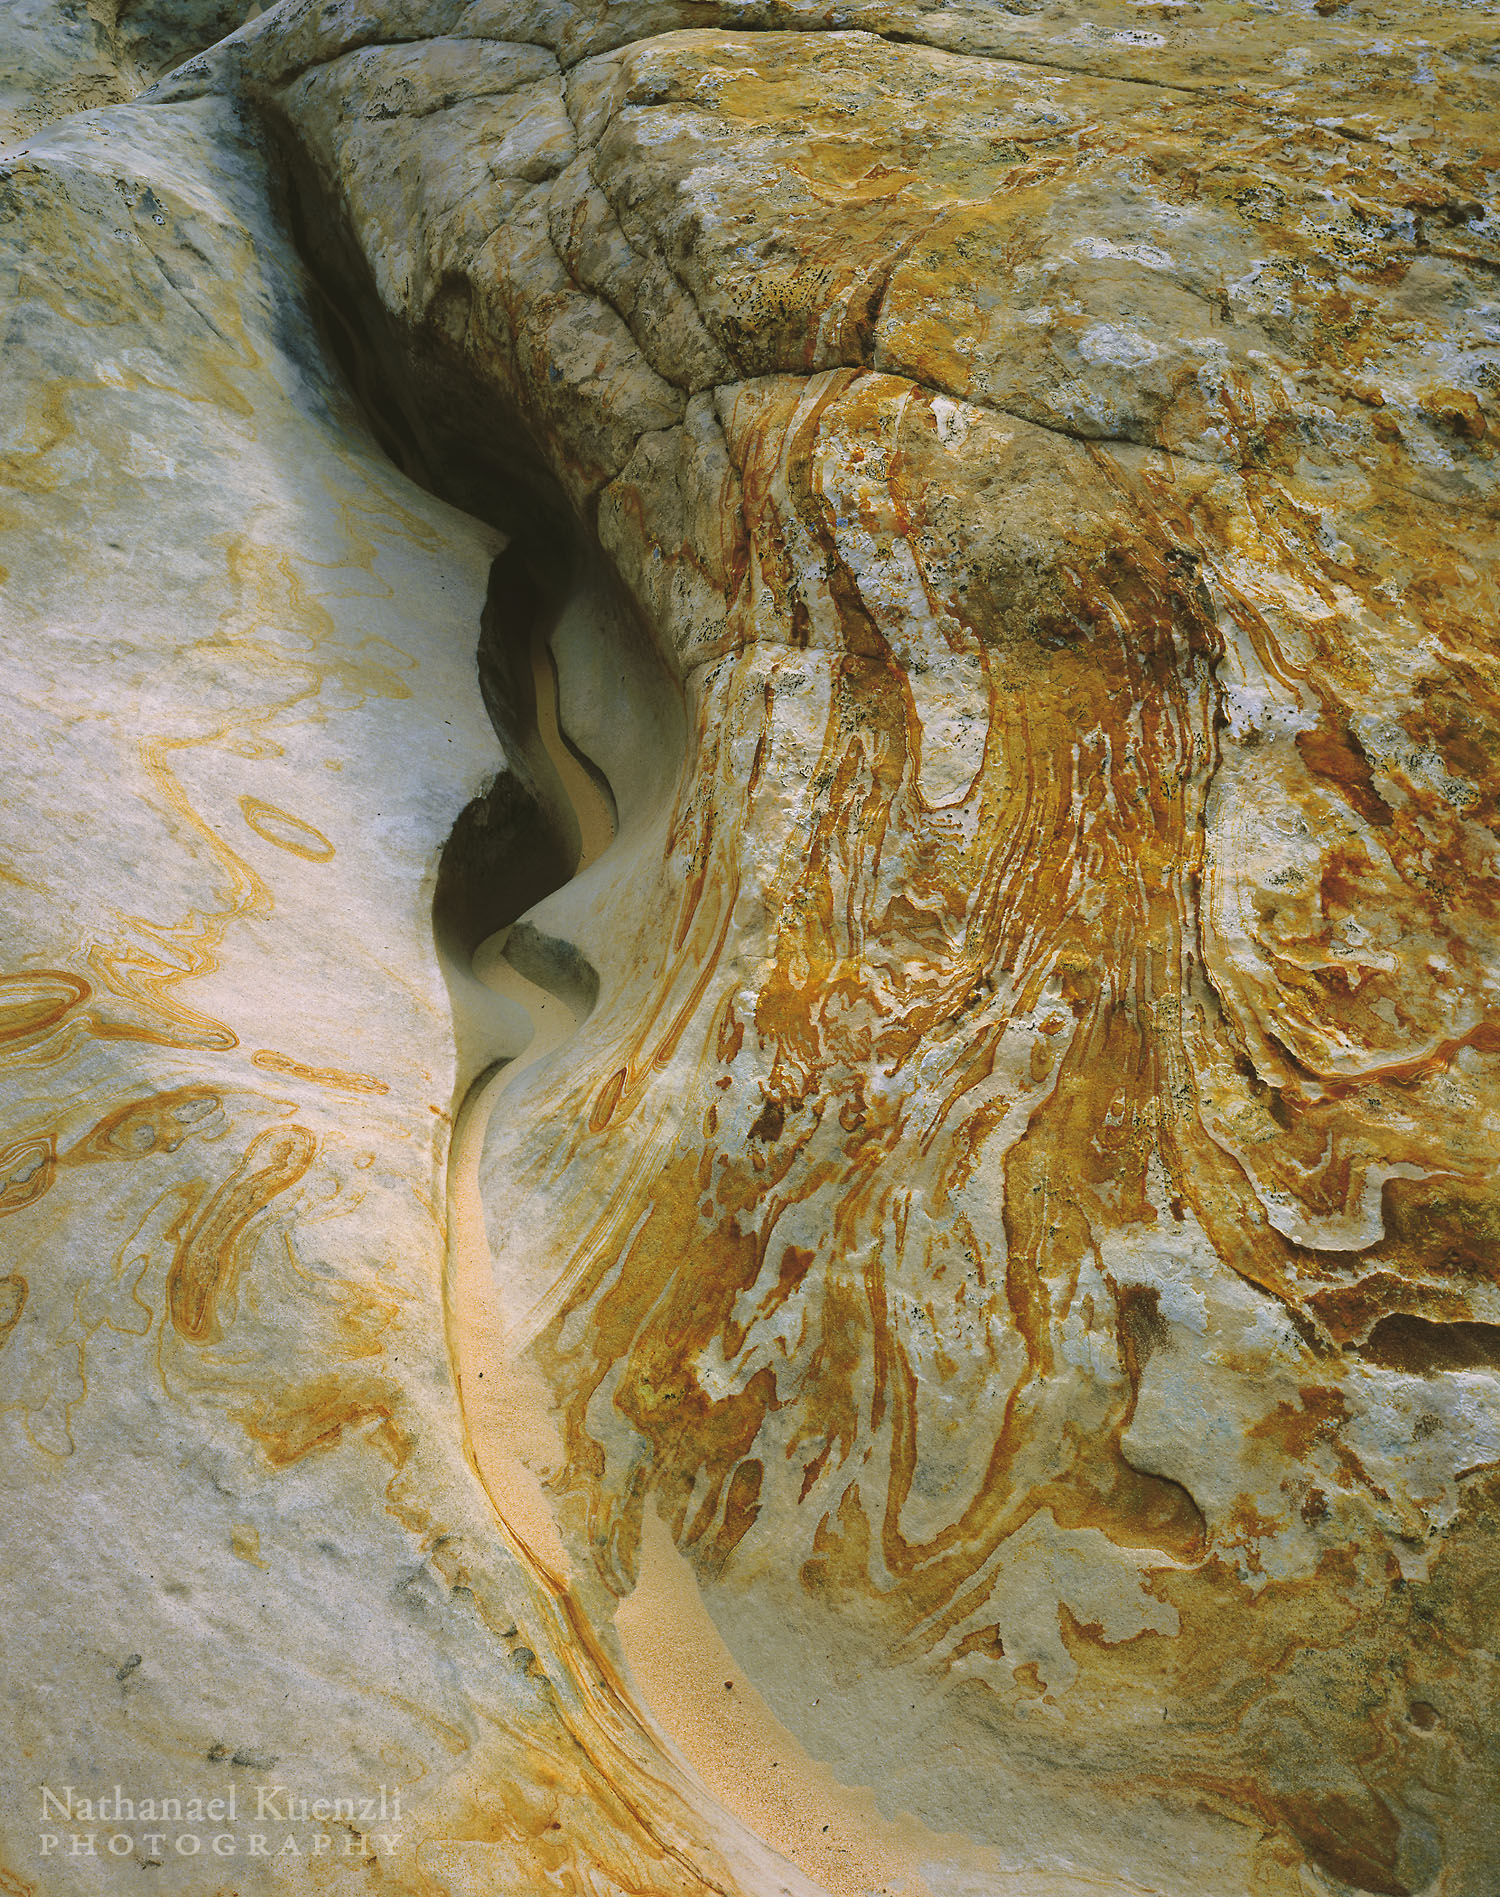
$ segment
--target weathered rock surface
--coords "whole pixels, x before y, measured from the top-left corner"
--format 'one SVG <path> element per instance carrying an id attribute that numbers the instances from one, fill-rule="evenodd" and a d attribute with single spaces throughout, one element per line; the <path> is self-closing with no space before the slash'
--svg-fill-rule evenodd
<path id="1" fill-rule="evenodd" d="M 5 1796 L 16 1887 L 114 1890 L 124 1868 L 36 1860 L 34 1783 L 268 1773 L 316 1797 L 399 1781 L 409 1817 L 380 1874 L 404 1889 L 1488 1894 L 1500 1873 L 1495 1717 L 1500 1419 L 1496 390 L 1500 383 L 1495 59 L 1473 9 L 1173 6 L 988 10 L 285 0 L 127 106 L 69 121 L 5 161 L 7 360 L 1 601 L 14 684 L 4 1034 L 12 1518 L 6 1621 L 26 1688 Z M 137 8 L 132 90 L 215 11 Z M 234 1865 L 235 1889 L 335 1888 L 331 1862 Z"/>
<path id="2" fill-rule="evenodd" d="M 503 762 L 474 682 L 473 655 L 497 536 L 403 481 L 371 441 L 320 358 L 314 318 L 252 147 L 225 103 L 99 112 L 40 136 L 2 165 L 6 375 L 0 564 L 9 684 L 0 1004 L 6 1558 L 1 1572 L 11 1726 L 3 1766 L 4 1888 L 45 1893 L 132 1888 L 146 1874 L 175 1892 L 364 1887 L 372 1853 L 389 1888 L 544 1889 L 550 1876 L 653 1891 L 735 1886 L 733 1833 L 699 1819 L 588 1641 L 506 1539 L 465 1462 L 442 1309 L 444 1170 L 456 1072 L 450 1002 L 431 938 L 434 876 L 453 822 Z M 243 1820 L 271 1787 L 270 1819 L 233 1828 L 56 1820 L 40 1787 L 96 1801 L 119 1783 L 132 1801 L 238 1796 Z M 379 1798 L 404 1794 L 398 1822 L 276 1823 L 295 1801 Z M 255 1838 L 316 1861 L 247 1862 Z M 238 1855 L 204 1870 L 219 1834 Z"/>
<path id="3" fill-rule="evenodd" d="M 261 12 L 260 0 L 9 0 L 0 24 L 0 143 L 10 143 L 73 111 L 132 99 L 147 84 Z"/>

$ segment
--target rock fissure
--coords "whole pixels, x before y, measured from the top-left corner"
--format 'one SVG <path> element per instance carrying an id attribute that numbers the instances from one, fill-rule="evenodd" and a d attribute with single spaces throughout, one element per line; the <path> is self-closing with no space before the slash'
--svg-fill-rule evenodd
<path id="1" fill-rule="evenodd" d="M 1489 1646 L 1500 1448 L 1493 1157 L 1499 1135 L 1495 379 L 1481 228 L 1440 256 L 1416 206 L 1490 204 L 1491 134 L 1438 60 L 1431 133 L 1408 124 L 1413 45 L 1397 18 L 1378 71 L 1335 22 L 1206 16 L 1217 43 L 1099 15 L 1151 81 L 993 57 L 971 15 L 944 25 L 960 56 L 898 31 L 745 29 L 722 10 L 507 11 L 505 42 L 401 33 L 464 22 L 454 7 L 374 0 L 356 12 L 283 7 L 158 95 L 38 138 L 0 234 L 17 259 L 0 610 L 16 614 L 18 776 L 51 825 L 0 996 L 0 1236 L 25 1235 L 0 1311 L 14 1467 L 107 1468 L 173 1430 L 166 1483 L 193 1541 L 199 1466 L 235 1497 L 230 1553 L 324 1678 L 341 1678 L 338 1574 L 364 1623 L 414 1672 L 410 1716 L 354 1684 L 322 1725 L 420 1763 L 420 1834 L 392 1887 L 798 1892 L 1013 1890 L 1054 1879 L 1196 1897 L 1294 1897 L 1308 1885 L 1484 1897 L 1496 1862 Z M 99 740 L 68 778 L 154 867 L 149 901 L 43 784 L 39 759 L 74 755 L 78 725 Z M 121 1622 L 131 1684 L 180 1756 L 273 1756 L 154 1699 L 147 1638 Z M 315 343 L 309 293 L 248 156 L 274 144 L 294 238 L 381 458 Z M 194 1639 L 142 1580 L 158 1550 L 120 1556 L 133 1615 Z M 43 1273 L 87 1164 L 102 1213 Z M 205 1541 L 191 1580 L 241 1634 Z M 139 266 L 109 177 L 141 185 Z M 1057 46 L 1080 22 L 1051 0 L 1028 28 Z M 1357 107 L 1376 140 L 1307 128 Z M 649 1638 L 657 1606 L 694 1652 Z"/>

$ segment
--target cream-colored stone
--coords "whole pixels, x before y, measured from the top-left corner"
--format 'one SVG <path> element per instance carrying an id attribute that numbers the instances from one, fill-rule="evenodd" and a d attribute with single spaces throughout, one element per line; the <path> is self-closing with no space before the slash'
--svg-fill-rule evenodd
<path id="1" fill-rule="evenodd" d="M 1152 1892 L 1482 1897 L 1499 1870 L 1490 1623 L 1500 1378 L 1495 1277 L 1495 82 L 1470 12 L 1393 6 L 779 7 L 283 0 L 146 96 L 52 135 L 23 181 L 14 278 L 0 278 L 33 353 L 13 382 L 0 605 L 30 670 L 30 750 L 8 797 L 33 844 L 15 850 L 16 1072 L 7 1226 L 75 1274 L 45 1294 L 9 1280 L 30 1497 L 53 1456 L 71 1536 L 183 1404 L 212 1447 L 191 1459 L 174 1437 L 144 1462 L 242 1659 L 156 1717 L 145 1754 L 165 1758 L 225 1683 L 297 1652 L 309 1722 L 278 1740 L 293 1757 L 401 1752 L 416 1817 L 386 1876 L 429 1888 Z M 272 219 L 256 141 L 285 166 L 291 235 L 373 426 L 428 498 L 380 459 L 313 343 L 301 277 Z M 364 1560 L 365 1597 L 277 1577 L 286 1519 L 332 1512 Z M 69 1170 L 114 1140 L 173 1161 L 150 1205 L 68 1199 Z M 714 1755 L 707 1669 L 726 1651 L 752 1707 Z M 429 1615 L 389 1603 L 408 1543 L 433 1551 Z M 156 550 L 145 581 L 100 556 L 133 532 Z M 503 734 L 505 777 L 466 666 L 483 617 L 483 698 Z M 653 1614 L 696 1625 L 696 1662 L 650 1632 Z M 95 1375 L 95 1337 L 143 1361 Z M 265 1872 L 266 1888 L 318 1888 L 314 1870 Z"/>

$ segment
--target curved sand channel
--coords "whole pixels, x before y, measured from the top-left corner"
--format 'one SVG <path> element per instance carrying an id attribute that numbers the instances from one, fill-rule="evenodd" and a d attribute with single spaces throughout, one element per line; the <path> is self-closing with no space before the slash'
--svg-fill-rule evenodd
<path id="1" fill-rule="evenodd" d="M 549 1390 L 524 1353 L 525 1339 L 505 1335 L 477 1173 L 488 1123 L 513 1079 L 571 1039 L 581 1019 L 566 1002 L 521 974 L 504 956 L 508 927 L 485 940 L 472 957 L 475 976 L 529 1015 L 534 1032 L 522 1053 L 476 1080 L 456 1118 L 449 1167 L 448 1335 L 471 1462 L 490 1497 L 505 1537 L 557 1609 L 556 1644 L 608 1747 L 640 1720 L 667 1756 L 747 1829 L 737 1853 L 750 1891 L 786 1897 L 870 1897 L 871 1892 L 933 1897 L 927 1874 L 939 1876 L 939 1889 L 1064 1897 L 1104 1889 L 1091 1879 L 997 1873 L 992 1857 L 958 1836 L 933 1834 L 910 1816 L 897 1823 L 882 1816 L 870 1791 L 843 1784 L 776 1719 L 732 1656 L 703 1603 L 692 1569 L 654 1513 L 645 1521 L 638 1583 L 614 1617 L 630 1680 L 621 1680 L 574 1602 L 569 1560 L 536 1468 L 556 1465 L 562 1453 Z M 575 875 L 590 867 L 614 839 L 610 803 L 561 735 L 556 671 L 544 631 L 533 627 L 530 652 L 539 735 L 577 818 L 583 843 Z"/>

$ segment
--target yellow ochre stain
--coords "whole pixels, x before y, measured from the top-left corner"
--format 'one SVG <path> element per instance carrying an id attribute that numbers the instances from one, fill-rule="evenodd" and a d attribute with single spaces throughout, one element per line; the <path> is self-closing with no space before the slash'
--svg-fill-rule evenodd
<path id="1" fill-rule="evenodd" d="M 252 1064 L 261 1070 L 292 1078 L 306 1081 L 329 1090 L 385 1096 L 389 1091 L 388 1083 L 370 1075 L 331 1068 L 315 1067 L 273 1050 L 261 1049 L 252 1055 Z"/>
<path id="2" fill-rule="evenodd" d="M 247 1226 L 273 1199 L 293 1186 L 309 1168 L 316 1150 L 316 1139 L 303 1127 L 292 1125 L 267 1129 L 252 1142 L 237 1167 L 203 1209 L 180 1244 L 167 1280 L 168 1307 L 174 1328 L 195 1344 L 207 1341 L 214 1335 L 219 1302 L 233 1287 L 242 1266 L 241 1247 Z"/>
<path id="3" fill-rule="evenodd" d="M 320 830 L 276 805 L 247 794 L 240 798 L 239 805 L 244 821 L 261 838 L 279 848 L 313 862 L 330 862 L 335 854 L 335 846 Z"/>

